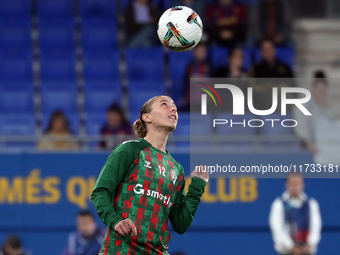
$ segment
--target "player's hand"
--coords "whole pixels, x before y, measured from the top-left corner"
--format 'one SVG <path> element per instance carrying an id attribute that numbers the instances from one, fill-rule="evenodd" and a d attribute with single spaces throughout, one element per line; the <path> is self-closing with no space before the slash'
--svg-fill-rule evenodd
<path id="1" fill-rule="evenodd" d="M 137 230 L 135 226 L 132 221 L 128 218 L 119 222 L 115 225 L 114 230 L 118 232 L 120 235 L 124 236 L 133 235 L 137 235 Z"/>
<path id="2" fill-rule="evenodd" d="M 209 173 L 207 167 L 207 166 L 200 165 L 199 167 L 195 167 L 197 168 L 192 172 L 190 176 L 193 177 L 197 177 L 202 179 L 206 181 L 207 183 L 209 180 Z"/>

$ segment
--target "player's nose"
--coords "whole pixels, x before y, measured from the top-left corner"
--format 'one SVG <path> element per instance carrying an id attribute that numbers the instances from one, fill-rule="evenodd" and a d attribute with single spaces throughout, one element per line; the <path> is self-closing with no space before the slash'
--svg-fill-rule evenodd
<path id="1" fill-rule="evenodd" d="M 177 107 L 174 105 L 172 105 L 171 110 L 174 114 L 175 113 L 177 112 Z"/>

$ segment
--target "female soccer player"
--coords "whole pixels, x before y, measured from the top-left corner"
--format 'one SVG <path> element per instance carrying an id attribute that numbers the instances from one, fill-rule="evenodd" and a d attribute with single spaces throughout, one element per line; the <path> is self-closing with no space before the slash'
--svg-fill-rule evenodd
<path id="1" fill-rule="evenodd" d="M 167 254 L 168 244 L 172 239 L 168 228 L 168 218 L 177 233 L 183 234 L 190 226 L 198 206 L 206 184 L 209 179 L 209 172 L 203 172 L 203 165 L 198 171 L 191 174 L 192 182 L 186 195 L 184 191 L 185 182 L 183 167 L 173 159 L 165 148 L 169 134 L 176 129 L 178 118 L 177 109 L 172 99 L 165 96 L 156 96 L 147 101 L 141 109 L 139 119 L 135 121 L 134 126 L 135 132 L 141 139 L 133 141 L 126 141 L 115 148 L 107 160 L 98 178 L 91 196 L 95 208 L 101 219 L 108 227 L 99 255 L 128 254 Z"/>

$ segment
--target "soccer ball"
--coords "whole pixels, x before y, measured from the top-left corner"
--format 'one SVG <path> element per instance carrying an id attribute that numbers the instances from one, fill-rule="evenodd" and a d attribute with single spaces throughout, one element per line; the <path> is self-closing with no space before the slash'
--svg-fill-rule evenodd
<path id="1" fill-rule="evenodd" d="M 159 20 L 157 33 L 159 38 L 163 45 L 170 49 L 174 51 L 181 52 L 189 50 L 194 48 L 198 44 L 201 39 L 203 31 L 203 27 L 202 22 L 200 18 L 197 13 L 188 7 L 182 6 L 176 6 L 169 9 L 163 13 Z"/>

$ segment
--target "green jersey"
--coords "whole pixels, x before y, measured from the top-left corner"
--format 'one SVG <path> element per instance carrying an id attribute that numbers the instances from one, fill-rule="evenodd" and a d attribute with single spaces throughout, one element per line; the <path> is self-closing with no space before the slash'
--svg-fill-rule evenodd
<path id="1" fill-rule="evenodd" d="M 168 152 L 163 152 L 155 148 L 143 138 L 135 141 L 128 141 L 121 144 L 114 150 L 108 158 L 98 178 L 91 196 L 92 201 L 99 216 L 108 227 L 99 255 L 128 254 L 167 254 L 168 244 L 172 239 L 167 225 L 169 219 L 175 231 L 181 234 L 185 232 L 191 224 L 207 182 L 199 178 L 193 178 L 188 192 L 185 196 L 184 188 L 185 184 L 184 173 L 182 166 L 174 160 Z M 131 219 L 137 229 L 137 236 L 121 236 L 114 229 L 115 225 L 120 221 L 127 218 Z"/>

